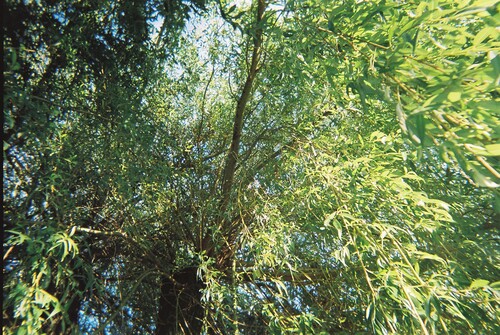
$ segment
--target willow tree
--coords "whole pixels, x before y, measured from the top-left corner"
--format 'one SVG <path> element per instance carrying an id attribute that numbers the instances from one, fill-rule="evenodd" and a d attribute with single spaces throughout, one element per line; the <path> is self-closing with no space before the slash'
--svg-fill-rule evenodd
<path id="1" fill-rule="evenodd" d="M 38 41 L 22 48 L 14 28 L 7 46 L 6 131 L 10 134 L 4 149 L 5 242 L 4 331 L 8 333 L 123 333 L 190 334 L 375 333 L 412 334 L 498 332 L 498 170 L 498 85 L 500 74 L 497 34 L 499 5 L 488 1 L 381 2 L 277 1 L 232 2 L 219 1 L 209 5 L 193 2 L 192 8 L 206 10 L 195 15 L 183 2 L 90 3 L 84 8 L 62 5 L 49 7 L 48 15 L 62 26 L 51 32 L 28 22 L 22 36 Z M 48 37 L 60 34 L 62 42 L 49 44 Z M 155 18 L 161 29 L 151 31 Z M 186 28 L 179 30 L 191 12 Z M 35 16 L 35 7 L 25 10 Z M 101 45 L 84 54 L 91 45 Z M 103 32 L 95 35 L 85 28 Z"/>

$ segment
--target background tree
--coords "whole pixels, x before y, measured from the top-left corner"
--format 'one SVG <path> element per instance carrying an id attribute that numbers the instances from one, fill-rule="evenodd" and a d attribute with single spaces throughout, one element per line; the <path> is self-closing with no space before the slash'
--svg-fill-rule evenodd
<path id="1" fill-rule="evenodd" d="M 127 184 L 139 175 L 124 171 L 122 163 L 129 160 L 120 141 L 131 132 L 130 125 L 137 125 L 145 90 L 154 79 L 154 70 L 160 62 L 155 58 L 168 55 L 161 49 L 167 42 L 175 46 L 175 38 L 187 17 L 189 5 L 203 7 L 202 3 L 187 5 L 171 2 L 101 2 L 8 2 L 7 6 L 4 47 L 6 51 L 4 61 L 6 65 L 4 97 L 4 204 L 6 239 L 13 242 L 3 246 L 6 251 L 4 268 L 11 281 L 6 280 L 4 322 L 7 328 L 26 333 L 43 332 L 56 333 L 71 332 L 78 324 L 78 313 L 88 308 L 86 302 L 97 290 L 107 302 L 94 308 L 100 313 L 106 304 L 114 306 L 116 299 L 103 284 L 102 274 L 115 268 L 113 256 L 123 254 L 116 243 L 102 236 L 83 237 L 75 244 L 72 225 L 82 229 L 119 228 L 125 219 L 130 217 L 125 207 L 133 208 L 137 200 L 128 199 L 135 193 Z M 168 21 L 169 31 L 160 32 L 155 45 L 151 40 L 152 22 L 158 17 Z M 142 135 L 134 132 L 134 138 Z M 120 198 L 127 198 L 120 204 Z"/>
<path id="2" fill-rule="evenodd" d="M 248 3 L 155 2 L 8 3 L 9 12 L 20 19 L 6 25 L 4 132 L 4 202 L 6 239 L 4 243 L 4 333 L 129 333 L 186 334 L 371 333 L 435 333 L 494 332 L 498 330 L 498 191 L 498 64 L 496 33 L 499 6 L 490 1 L 405 3 L 399 2 L 259 1 Z"/>

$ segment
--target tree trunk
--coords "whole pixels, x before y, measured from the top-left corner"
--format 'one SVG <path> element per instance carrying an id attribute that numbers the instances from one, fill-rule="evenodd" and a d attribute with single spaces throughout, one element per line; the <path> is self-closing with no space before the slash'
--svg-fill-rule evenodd
<path id="1" fill-rule="evenodd" d="M 161 294 L 159 304 L 159 308 L 156 335 L 171 335 L 184 334 L 197 335 L 201 333 L 203 324 L 202 320 L 204 312 L 201 302 L 202 290 L 204 285 L 197 275 L 198 267 L 188 267 L 174 274 L 170 277 L 163 277 L 161 285 Z"/>

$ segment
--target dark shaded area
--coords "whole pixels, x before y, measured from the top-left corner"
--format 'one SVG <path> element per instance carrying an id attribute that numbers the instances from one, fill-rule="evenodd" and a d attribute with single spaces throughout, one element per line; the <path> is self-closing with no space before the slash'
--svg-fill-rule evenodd
<path id="1" fill-rule="evenodd" d="M 161 335 L 168 335 L 181 333 L 186 334 L 200 334 L 203 326 L 202 321 L 204 310 L 200 303 L 204 285 L 197 275 L 198 267 L 189 267 L 177 272 L 170 277 L 163 277 L 161 287 L 161 293 L 159 305 L 158 322 L 156 334 Z"/>
<path id="2" fill-rule="evenodd" d="M 80 118 L 95 132 L 95 136 L 106 136 L 113 133 L 129 112 L 139 109 L 143 92 L 154 80 L 159 63 L 164 62 L 175 49 L 177 39 L 191 13 L 205 8 L 205 1 L 157 0 L 113 1 L 43 1 L 7 1 L 3 5 L 3 58 L 5 82 L 3 89 L 5 122 L 3 126 L 4 154 L 4 210 L 3 231 L 11 230 L 25 234 L 34 240 L 48 241 L 56 231 L 70 231 L 72 224 L 100 229 L 112 229 L 111 225 L 118 226 L 124 221 L 122 212 L 103 219 L 100 210 L 109 204 L 106 171 L 100 170 L 89 159 L 94 149 L 80 144 L 90 138 L 75 138 L 64 142 L 66 146 L 57 156 L 46 144 L 57 135 L 57 127 L 71 118 Z M 80 239 L 81 253 L 70 263 L 53 264 L 53 259 L 47 261 L 49 270 L 36 263 L 47 254 L 53 254 L 54 259 L 62 256 L 40 244 L 22 244 L 11 249 L 4 263 L 4 276 L 9 276 L 12 284 L 44 271 L 40 287 L 60 301 L 63 311 L 44 322 L 42 331 L 49 334 L 64 334 L 77 331 L 83 300 L 91 298 L 103 288 L 98 286 L 104 272 L 115 267 L 116 257 L 129 257 L 132 251 L 111 239 L 102 240 L 89 236 Z M 3 299 L 4 305 L 3 322 L 14 329 L 22 322 L 14 307 L 20 294 L 6 291 L 4 286 Z M 160 40 L 155 45 L 150 38 L 154 21 L 164 19 Z M 57 182 L 65 193 L 58 195 L 46 185 L 57 175 L 65 177 Z M 107 301 L 100 299 L 96 306 L 116 307 L 111 298 Z M 85 160 L 85 164 L 74 165 L 68 160 L 75 155 Z M 186 275 L 177 274 L 178 282 L 190 285 L 194 279 L 183 279 Z M 173 298 L 180 289 L 177 284 L 166 298 Z M 79 212 L 76 208 L 92 208 L 92 212 Z M 24 187 L 18 192 L 16 184 L 22 182 Z M 13 238 L 12 234 L 7 232 L 4 239 Z M 181 293 L 181 297 L 193 295 Z"/>

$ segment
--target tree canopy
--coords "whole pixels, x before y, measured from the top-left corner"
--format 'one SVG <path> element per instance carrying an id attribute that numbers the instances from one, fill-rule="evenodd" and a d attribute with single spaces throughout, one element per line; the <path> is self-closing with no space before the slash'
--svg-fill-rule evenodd
<path id="1" fill-rule="evenodd" d="M 3 256 L 3 334 L 493 334 L 499 332 L 500 114 L 500 4 L 491 0 L 402 1 L 252 0 L 6 1 L 4 33 Z"/>

